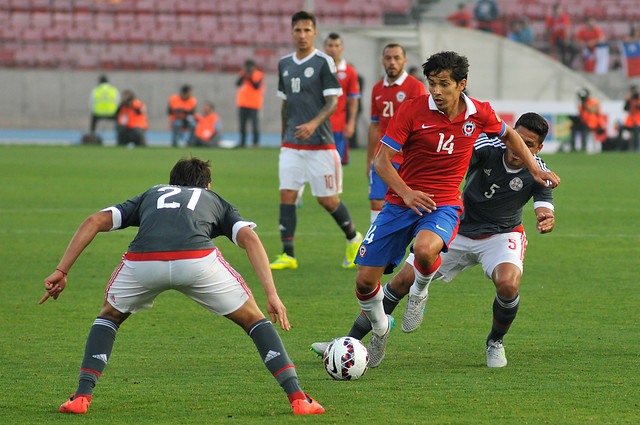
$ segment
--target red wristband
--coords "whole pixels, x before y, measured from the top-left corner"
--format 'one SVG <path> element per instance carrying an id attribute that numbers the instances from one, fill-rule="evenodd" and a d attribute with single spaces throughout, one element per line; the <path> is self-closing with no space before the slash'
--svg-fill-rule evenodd
<path id="1" fill-rule="evenodd" d="M 66 272 L 65 272 L 58 268 L 56 268 L 56 271 L 58 271 L 63 274 L 64 278 L 65 277 L 69 274 Z"/>

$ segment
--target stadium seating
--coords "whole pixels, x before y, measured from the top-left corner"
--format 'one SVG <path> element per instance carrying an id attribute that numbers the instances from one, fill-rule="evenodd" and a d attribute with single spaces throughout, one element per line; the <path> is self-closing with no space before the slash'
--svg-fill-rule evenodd
<path id="1" fill-rule="evenodd" d="M 0 2 L 0 67 L 73 67 L 88 69 L 103 67 L 133 69 L 237 70 L 248 57 L 255 57 L 267 71 L 274 71 L 281 56 L 291 52 L 290 17 L 292 13 L 305 7 L 305 0 L 244 0 L 240 2 L 225 0 L 5 0 Z M 317 18 L 323 25 L 366 26 L 382 26 L 385 13 L 410 13 L 413 0 L 324 0 L 314 2 Z M 640 4 L 635 0 L 575 0 L 567 8 L 573 23 L 578 26 L 590 15 L 599 20 L 609 40 L 622 39 L 629 31 L 630 25 L 640 19 Z M 510 20 L 528 16 L 536 35 L 536 47 L 546 43 L 544 21 L 556 0 L 497 0 L 501 11 L 503 34 Z"/>

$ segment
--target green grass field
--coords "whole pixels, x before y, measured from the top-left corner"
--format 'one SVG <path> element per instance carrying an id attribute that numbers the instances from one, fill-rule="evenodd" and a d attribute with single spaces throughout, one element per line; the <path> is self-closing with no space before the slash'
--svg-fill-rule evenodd
<path id="1" fill-rule="evenodd" d="M 640 289 L 639 285 L 640 201 L 640 156 L 632 154 L 547 155 L 543 158 L 563 179 L 556 196 L 556 231 L 545 236 L 535 233 L 533 208 L 526 208 L 525 223 L 529 238 L 519 315 L 505 341 L 509 365 L 494 371 L 485 366 L 484 341 L 489 330 L 495 289 L 478 267 L 462 274 L 451 284 L 432 283 L 425 321 L 419 331 L 404 335 L 398 327 L 392 333 L 384 362 L 356 382 L 334 382 L 325 372 L 321 362 L 308 351 L 310 343 L 346 335 L 359 308 L 354 293 L 355 271 L 340 268 L 345 241 L 336 225 L 306 190 L 303 209 L 299 210 L 296 246 L 300 269 L 276 272 L 275 278 L 293 328 L 288 332 L 280 331 L 304 389 L 326 407 L 326 415 L 294 418 L 284 393 L 265 369 L 250 339 L 237 326 L 223 318 L 213 316 L 177 292 L 158 296 L 154 308 L 131 317 L 120 329 L 110 362 L 97 386 L 88 415 L 71 416 L 58 413 L 58 407 L 75 388 L 86 337 L 101 304 L 105 284 L 136 231 L 131 229 L 99 235 L 76 263 L 69 276 L 67 289 L 57 301 L 36 304 L 43 294 L 43 279 L 52 272 L 75 230 L 87 215 L 132 197 L 155 184 L 167 182 L 170 168 L 180 157 L 192 154 L 213 160 L 213 189 L 237 206 L 245 218 L 253 220 L 271 258 L 279 255 L 277 149 L 213 150 L 132 149 L 72 147 L 0 146 L 0 232 L 2 260 L 0 327 L 0 424 L 204 424 L 211 423 L 498 424 L 640 424 Z M 367 231 L 369 215 L 363 151 L 355 151 L 345 172 L 343 197 L 361 233 Z M 265 297 L 243 250 L 222 239 L 215 240 L 227 259 L 246 278 L 263 310 Z M 403 301 L 394 315 L 400 320 L 404 306 Z"/>

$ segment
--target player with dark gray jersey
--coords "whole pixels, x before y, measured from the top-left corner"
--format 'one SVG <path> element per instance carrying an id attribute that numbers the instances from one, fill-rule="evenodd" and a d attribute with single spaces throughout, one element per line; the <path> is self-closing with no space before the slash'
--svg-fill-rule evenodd
<path id="1" fill-rule="evenodd" d="M 526 168 L 513 170 L 505 166 L 503 159 L 507 147 L 498 138 L 489 138 L 483 133 L 476 142 L 467 174 L 463 197 L 464 211 L 461 217 L 458 234 L 473 238 L 478 238 L 512 231 L 522 224 L 522 218 L 523 208 L 533 196 L 534 202 L 534 209 L 539 206 L 545 206 L 553 210 L 553 196 L 552 189 L 536 182 Z M 542 170 L 549 171 L 541 157 L 534 155 Z"/>
<path id="2" fill-rule="evenodd" d="M 108 281 L 100 314 L 95 320 L 88 337 L 76 392 L 60 406 L 60 412 L 85 414 L 91 402 L 94 388 L 109 361 L 119 327 L 132 314 L 153 306 L 154 299 L 165 290 L 176 290 L 187 296 L 214 314 L 225 316 L 243 328 L 252 339 L 265 365 L 286 393 L 295 414 L 316 414 L 324 412 L 324 408 L 301 390 L 295 368 L 272 322 L 278 321 L 283 330 L 290 330 L 285 308 L 277 293 L 265 250 L 257 234 L 253 231 L 254 223 L 243 219 L 233 206 L 211 190 L 210 163 L 194 157 L 178 161 L 171 171 L 169 185 L 158 185 L 127 201 L 92 214 L 81 224 L 53 273 L 45 279 L 46 293 L 39 304 L 51 297 L 56 300 L 66 287 L 66 277 L 76 260 L 98 233 L 135 226 L 140 229 Z M 267 308 L 271 321 L 262 313 L 245 281 L 226 261 L 211 239 L 223 235 L 245 250 L 267 297 Z"/>
<path id="3" fill-rule="evenodd" d="M 362 236 L 356 229 L 347 207 L 340 199 L 339 195 L 342 191 L 342 168 L 339 154 L 336 148 L 331 127 L 330 117 L 336 109 L 342 90 L 337 76 L 335 63 L 331 57 L 314 48 L 313 42 L 318 33 L 315 15 L 306 11 L 293 13 L 291 34 L 296 47 L 295 52 L 281 59 L 278 66 L 279 79 L 277 95 L 282 99 L 281 115 L 282 119 L 282 137 L 278 168 L 280 198 L 279 225 L 283 251 L 270 265 L 273 270 L 298 269 L 294 246 L 297 221 L 297 200 L 308 182 L 312 194 L 320 205 L 330 214 L 345 235 L 346 249 L 342 267 L 355 268 L 354 261 Z"/>
<path id="4" fill-rule="evenodd" d="M 493 323 L 486 342 L 487 367 L 504 367 L 507 363 L 502 341 L 515 318 L 519 307 L 519 285 L 523 270 L 523 262 L 527 241 L 522 222 L 523 208 L 533 196 L 538 232 L 543 233 L 551 232 L 555 225 L 552 189 L 543 187 L 535 181 L 521 159 L 497 139 L 489 139 L 483 133 L 475 143 L 462 196 L 464 208 L 457 235 L 450 243 L 448 252 L 441 253 L 441 265 L 434 278 L 448 283 L 460 272 L 481 263 L 486 277 L 492 280 L 496 288 L 496 295 L 493 301 Z M 402 331 L 414 332 L 422 323 L 428 295 L 421 297 L 414 295 L 411 291 L 414 279 L 413 254 L 409 254 L 403 267 L 383 289 L 385 313 L 391 314 L 402 298 L 409 293 L 402 322 Z M 544 162 L 536 155 L 541 150 L 548 131 L 548 124 L 542 116 L 534 113 L 524 113 L 513 127 L 520 135 L 542 169 L 548 170 Z M 361 340 L 371 329 L 370 321 L 361 314 L 356 319 L 348 335 Z M 311 349 L 317 352 L 323 343 L 314 343 Z"/>
<path id="5" fill-rule="evenodd" d="M 292 145 L 293 148 L 303 145 L 325 145 L 323 149 L 329 149 L 331 144 L 335 147 L 330 120 L 324 121 L 308 139 L 304 140 L 297 139 L 295 135 L 298 126 L 312 120 L 325 105 L 325 96 L 341 96 L 342 90 L 337 75 L 337 71 L 333 59 L 324 53 L 316 49 L 312 54 L 301 60 L 297 60 L 295 52 L 280 59 L 278 66 L 278 97 L 286 101 L 287 105 L 284 116 L 285 128 L 282 146 Z"/>
<path id="6" fill-rule="evenodd" d="M 148 257 L 153 257 L 153 252 L 165 259 L 172 257 L 187 258 L 191 250 L 196 257 L 200 251 L 215 249 L 213 238 L 223 235 L 235 243 L 236 232 L 244 226 L 256 227 L 254 223 L 243 220 L 237 209 L 217 194 L 200 187 L 189 187 L 166 185 L 158 185 L 123 203 L 104 209 L 112 212 L 114 225 L 112 230 L 121 229 L 131 226 L 139 227 L 138 233 L 129 246 L 128 253 L 144 254 Z"/>

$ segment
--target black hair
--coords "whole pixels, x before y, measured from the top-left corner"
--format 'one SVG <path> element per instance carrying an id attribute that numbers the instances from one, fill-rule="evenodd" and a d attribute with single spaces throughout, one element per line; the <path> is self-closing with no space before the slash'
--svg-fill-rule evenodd
<path id="1" fill-rule="evenodd" d="M 291 26 L 294 27 L 298 21 L 305 20 L 311 20 L 312 22 L 313 27 L 316 28 L 316 18 L 314 14 L 310 12 L 303 10 L 295 13 L 292 17 Z"/>
<path id="2" fill-rule="evenodd" d="M 450 71 L 451 77 L 456 83 L 460 83 L 463 79 L 467 79 L 469 67 L 468 61 L 466 57 L 452 51 L 444 51 L 431 55 L 422 66 L 424 75 L 428 78 L 433 75 L 437 75 L 443 71 Z"/>
<path id="3" fill-rule="evenodd" d="M 532 112 L 527 112 L 519 117 L 514 126 L 514 129 L 521 126 L 529 130 L 538 135 L 538 145 L 542 144 L 546 137 L 548 133 L 549 127 L 547 120 L 539 114 Z"/>
<path id="4" fill-rule="evenodd" d="M 171 170 L 169 184 L 180 186 L 190 186 L 206 188 L 207 184 L 211 183 L 211 165 L 210 160 L 204 161 L 196 157 L 189 158 L 184 158 L 178 161 Z"/>

